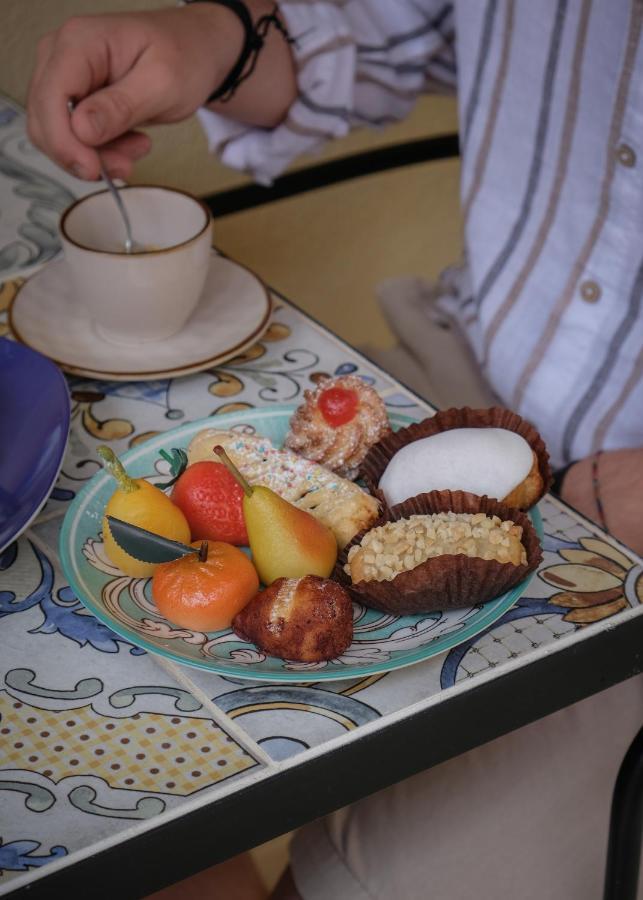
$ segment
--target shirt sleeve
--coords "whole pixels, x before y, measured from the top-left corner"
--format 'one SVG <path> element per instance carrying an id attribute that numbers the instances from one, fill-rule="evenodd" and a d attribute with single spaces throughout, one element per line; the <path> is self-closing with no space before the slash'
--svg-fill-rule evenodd
<path id="1" fill-rule="evenodd" d="M 317 150 L 327 140 L 345 135 L 351 128 L 365 125 L 384 126 L 407 116 L 419 94 L 429 90 L 449 92 L 455 88 L 455 59 L 452 3 L 423 0 L 282 0 L 280 10 L 294 39 L 293 50 L 297 73 L 298 95 L 283 122 L 273 129 L 261 129 L 236 122 L 208 109 L 200 109 L 198 116 L 205 130 L 211 151 L 217 154 L 225 164 L 248 173 L 261 183 L 268 184 L 300 154 Z"/>

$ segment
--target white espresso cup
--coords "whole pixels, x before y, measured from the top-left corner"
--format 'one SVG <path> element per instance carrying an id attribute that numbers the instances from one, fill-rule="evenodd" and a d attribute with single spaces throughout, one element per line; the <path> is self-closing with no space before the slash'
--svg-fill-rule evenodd
<path id="1" fill-rule="evenodd" d="M 72 287 L 77 301 L 88 311 L 96 329 L 102 337 L 117 343 L 128 344 L 162 340 L 180 331 L 198 303 L 212 261 L 210 212 L 202 202 L 181 190 L 156 186 L 127 186 L 119 189 L 130 220 L 136 252 L 126 253 L 124 223 L 112 195 L 106 190 L 89 195 L 77 201 L 65 211 L 60 222 L 61 238 Z"/>

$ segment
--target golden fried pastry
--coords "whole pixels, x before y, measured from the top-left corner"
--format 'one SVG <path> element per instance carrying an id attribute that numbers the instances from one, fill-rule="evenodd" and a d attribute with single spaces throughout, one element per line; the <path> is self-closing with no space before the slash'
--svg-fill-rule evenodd
<path id="1" fill-rule="evenodd" d="M 421 494 L 384 511 L 383 515 L 369 531 L 357 535 L 341 554 L 334 570 L 334 576 L 357 599 L 368 606 L 393 615 L 406 615 L 476 606 L 487 602 L 509 591 L 536 569 L 543 557 L 537 533 L 526 514 L 486 496 L 479 497 L 471 493 L 449 490 Z"/>
<path id="2" fill-rule="evenodd" d="M 353 631 L 352 602 L 346 590 L 333 581 L 311 575 L 298 579 L 278 578 L 271 586 L 260 592 L 236 615 L 232 623 L 235 633 L 241 638 L 252 642 L 267 654 L 289 660 L 305 662 L 317 662 L 334 658 L 342 654 L 352 642 Z"/>
<path id="3" fill-rule="evenodd" d="M 488 516 L 483 513 L 455 513 L 450 511 L 423 515 L 415 515 L 374 528 L 365 534 L 360 544 L 355 544 L 349 551 L 345 570 L 353 583 L 364 581 L 391 581 L 401 573 L 410 571 L 428 560 L 439 556 L 460 554 L 517 566 L 527 564 L 526 550 L 521 542 L 523 528 L 509 520 L 502 520 L 496 515 Z"/>
<path id="4" fill-rule="evenodd" d="M 544 488 L 544 481 L 540 471 L 538 459 L 534 451 L 532 451 L 533 460 L 532 465 L 528 473 L 520 483 L 501 500 L 509 506 L 521 509 L 528 509 L 533 506 L 537 499 L 545 493 Z"/>
<path id="5" fill-rule="evenodd" d="M 341 478 L 329 470 L 288 450 L 278 450 L 264 437 L 214 429 L 205 429 L 194 437 L 188 448 L 189 464 L 203 460 L 219 460 L 212 448 L 221 444 L 233 462 L 250 483 L 268 487 L 293 504 L 309 512 L 332 530 L 341 549 L 360 531 L 372 524 L 377 517 L 379 508 L 378 501 L 351 481 Z"/>
<path id="6" fill-rule="evenodd" d="M 391 431 L 384 403 L 375 390 L 354 374 L 326 379 L 320 383 L 316 389 L 304 391 L 305 401 L 292 416 L 285 446 L 311 460 L 321 463 L 346 478 L 355 478 L 361 463 L 371 446 Z"/>

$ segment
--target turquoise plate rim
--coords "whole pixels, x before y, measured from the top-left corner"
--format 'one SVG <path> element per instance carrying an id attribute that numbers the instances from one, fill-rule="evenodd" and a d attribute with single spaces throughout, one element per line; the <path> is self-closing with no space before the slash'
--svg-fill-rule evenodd
<path id="1" fill-rule="evenodd" d="M 440 636 L 422 648 L 411 650 L 396 659 L 373 663 L 344 666 L 342 670 L 323 670 L 291 672 L 265 672 L 253 669 L 251 665 L 238 666 L 215 661 L 189 659 L 174 651 L 158 647 L 131 629 L 114 620 L 92 596 L 88 596 L 75 577 L 71 548 L 72 530 L 79 519 L 78 511 L 110 477 L 104 470 L 99 470 L 78 493 L 65 514 L 59 540 L 59 553 L 64 574 L 76 597 L 88 610 L 113 631 L 137 647 L 185 666 L 240 680 L 263 681 L 275 683 L 312 683 L 320 681 L 339 681 L 386 673 L 422 662 L 456 647 L 482 632 L 496 621 L 515 604 L 534 576 L 534 571 L 507 593 L 485 604 L 478 618 L 458 632 Z M 293 413 L 297 406 L 293 404 L 280 404 L 273 407 L 251 408 L 191 421 L 176 428 L 164 431 L 119 456 L 125 465 L 165 443 L 169 437 L 174 438 L 208 427 L 228 427 L 239 424 L 242 415 L 266 417 L 276 414 Z M 389 408 L 388 413 L 393 424 L 406 425 L 419 420 Z M 544 535 L 542 521 L 538 508 L 534 507 L 528 512 L 541 542 Z"/>

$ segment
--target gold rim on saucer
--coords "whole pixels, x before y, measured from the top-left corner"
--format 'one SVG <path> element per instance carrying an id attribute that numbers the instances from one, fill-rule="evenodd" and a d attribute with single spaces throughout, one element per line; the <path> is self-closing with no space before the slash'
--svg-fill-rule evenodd
<path id="1" fill-rule="evenodd" d="M 224 363 L 246 351 L 258 341 L 268 328 L 274 304 L 270 291 L 262 279 L 248 267 L 223 256 L 219 258 L 248 273 L 262 290 L 266 305 L 265 311 L 258 325 L 240 341 L 225 350 L 208 357 L 185 363 L 179 366 L 125 372 L 79 366 L 51 355 L 46 348 L 29 342 L 20 331 L 15 322 L 15 309 L 24 288 L 28 285 L 31 278 L 26 279 L 18 288 L 9 305 L 8 312 L 8 323 L 11 334 L 21 343 L 43 354 L 53 361 L 64 371 L 73 375 L 103 380 L 123 381 L 152 380 L 165 377 L 175 377 L 192 374 Z M 45 266 L 30 277 L 35 277 L 45 271 Z"/>

